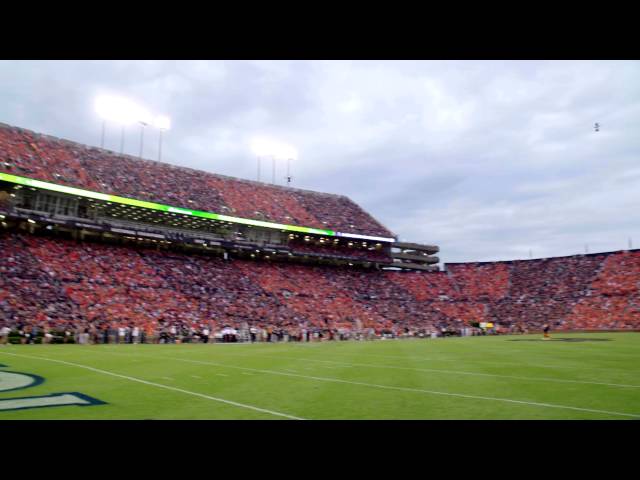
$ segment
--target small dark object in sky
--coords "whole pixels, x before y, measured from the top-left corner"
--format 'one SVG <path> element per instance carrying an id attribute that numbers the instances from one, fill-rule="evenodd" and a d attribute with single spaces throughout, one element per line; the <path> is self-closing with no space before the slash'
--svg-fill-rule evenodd
<path id="1" fill-rule="evenodd" d="M 600 126 L 600 124 L 599 123 L 595 123 L 594 128 L 596 132 L 599 132 Z"/>

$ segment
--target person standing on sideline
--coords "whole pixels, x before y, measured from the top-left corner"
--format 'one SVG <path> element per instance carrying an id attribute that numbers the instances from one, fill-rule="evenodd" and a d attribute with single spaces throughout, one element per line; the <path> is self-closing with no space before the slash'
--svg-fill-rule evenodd
<path id="1" fill-rule="evenodd" d="M 7 325 L 5 325 L 0 328 L 0 345 L 7 345 L 8 343 L 8 337 L 11 330 L 10 329 Z"/>
<path id="2" fill-rule="evenodd" d="M 209 340 L 210 331 L 208 327 L 206 326 L 205 326 L 202 331 L 202 337 L 203 343 L 207 344 Z"/>
<path id="3" fill-rule="evenodd" d="M 102 328 L 102 343 L 104 344 L 108 344 L 109 342 L 109 325 L 105 323 L 103 327 Z"/>
<path id="4" fill-rule="evenodd" d="M 140 331 L 138 327 L 136 326 L 134 326 L 132 330 L 132 343 L 134 344 L 138 344 L 139 342 L 139 337 Z"/>

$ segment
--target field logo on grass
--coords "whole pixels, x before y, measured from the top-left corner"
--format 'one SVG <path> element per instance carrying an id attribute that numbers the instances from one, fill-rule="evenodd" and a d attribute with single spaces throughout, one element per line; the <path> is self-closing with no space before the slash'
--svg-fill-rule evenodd
<path id="1" fill-rule="evenodd" d="M 105 404 L 104 402 L 78 392 L 63 392 L 40 396 L 20 397 L 0 399 L 0 412 L 7 411 L 27 409 L 77 405 L 78 406 L 87 406 Z M 16 372 L 12 372 L 1 370 L 5 365 L 0 364 L 0 393 L 24 389 L 36 386 L 43 383 L 44 379 L 40 376 Z"/>

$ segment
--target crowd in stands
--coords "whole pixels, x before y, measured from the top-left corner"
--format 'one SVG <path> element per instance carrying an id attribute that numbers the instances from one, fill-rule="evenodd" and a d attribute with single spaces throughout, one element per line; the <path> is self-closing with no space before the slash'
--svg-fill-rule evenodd
<path id="1" fill-rule="evenodd" d="M 57 332 L 81 342 L 112 339 L 117 342 L 203 340 L 226 328 L 264 339 L 346 338 L 352 335 L 405 335 L 459 332 L 487 321 L 509 331 L 540 330 L 546 323 L 557 329 L 640 329 L 640 250 L 523 261 L 448 264 L 442 272 L 372 271 L 358 268 L 230 259 L 212 255 L 182 253 L 167 249 L 128 247 L 6 232 L 0 234 L 0 327 L 23 331 L 25 339 Z M 87 189 L 178 206 L 288 224 L 391 237 L 391 233 L 357 205 L 345 197 L 252 182 L 136 158 L 41 135 L 18 128 L 0 125 L 0 171 Z M 294 253 L 314 253 L 381 262 L 389 257 L 384 251 L 295 241 L 288 244 Z M 0 209 L 9 201 L 6 195 L 0 197 Z"/>
<path id="2" fill-rule="evenodd" d="M 155 202 L 185 208 L 202 210 L 246 218 L 368 235 L 393 237 L 392 233 L 347 197 L 279 186 L 228 177 L 153 161 L 141 159 L 34 133 L 27 130 L 0 124 L 0 171 L 8 173 L 100 192 Z"/>
<path id="3" fill-rule="evenodd" d="M 303 241 L 290 241 L 288 245 L 292 252 L 302 254 L 320 254 L 323 256 L 362 260 L 368 260 L 374 262 L 387 263 L 391 263 L 391 259 L 388 253 L 384 250 L 350 247 L 343 244 L 337 245 L 330 241 L 325 242 L 324 244 L 316 243 L 311 244 Z"/>
<path id="4" fill-rule="evenodd" d="M 405 272 L 387 272 L 386 274 L 389 279 L 408 291 L 419 301 L 443 300 L 458 299 L 459 297 L 457 289 L 450 276 L 445 272 L 440 271 L 427 275 L 421 275 Z"/>
<path id="5" fill-rule="evenodd" d="M 176 338 L 203 339 L 226 327 L 247 331 L 251 329 L 274 338 L 302 339 L 306 334 L 335 338 L 358 332 L 391 333 L 395 335 L 455 331 L 489 321 L 504 329 L 538 330 L 547 322 L 555 329 L 640 329 L 640 251 L 622 252 L 524 261 L 454 264 L 444 272 L 369 271 L 358 268 L 232 259 L 142 247 L 129 247 L 6 232 L 0 235 L 0 248 L 4 256 L 0 266 L 0 328 L 7 326 L 30 333 L 57 331 L 86 334 L 92 339 L 118 338 L 121 330 L 131 343 L 145 337 L 168 341 Z"/>
<path id="6" fill-rule="evenodd" d="M 640 315 L 640 251 L 629 251 L 607 256 L 596 278 L 592 283 L 589 290 L 577 303 L 575 307 L 567 317 L 566 322 L 567 328 L 576 329 L 591 329 L 606 328 L 611 329 L 638 328 Z"/>
<path id="7" fill-rule="evenodd" d="M 469 263 L 465 264 L 452 264 L 448 265 L 447 271 L 453 283 L 459 287 L 459 297 L 471 300 L 484 300 L 493 301 L 501 299 L 507 294 L 509 285 L 508 281 L 509 277 L 509 269 L 506 263 Z"/>
<path id="8" fill-rule="evenodd" d="M 586 297 L 606 255 L 576 255 L 578 256 L 553 258 L 528 261 L 517 261 L 509 262 L 508 292 L 505 297 L 490 302 L 490 310 L 492 319 L 511 323 L 519 321 L 533 328 L 539 328 L 548 322 L 560 327 L 580 299 Z"/>

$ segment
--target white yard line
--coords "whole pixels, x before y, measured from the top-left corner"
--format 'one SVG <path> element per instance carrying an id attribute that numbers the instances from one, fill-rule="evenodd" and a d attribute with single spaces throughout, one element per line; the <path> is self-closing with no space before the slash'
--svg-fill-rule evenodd
<path id="1" fill-rule="evenodd" d="M 369 353 L 363 352 L 354 353 L 330 352 L 333 355 L 352 357 L 357 356 L 368 356 L 398 359 L 415 359 L 420 361 L 451 362 L 460 362 L 460 358 L 436 358 L 417 356 L 413 355 L 407 356 Z M 497 361 L 493 361 L 470 359 L 462 359 L 477 364 L 482 364 L 504 366 L 509 365 L 551 369 L 554 370 L 558 369 L 563 370 L 575 370 L 576 367 L 560 365 L 551 365 L 523 362 Z M 307 345 L 287 344 L 286 347 L 300 348 L 304 349 L 312 346 L 317 347 L 325 346 L 323 344 Z M 100 346 L 103 348 L 118 349 L 119 345 L 109 345 Z M 609 369 L 598 367 L 591 367 L 591 370 L 596 370 L 611 371 Z M 268 348 L 279 344 L 264 343 L 263 347 Z M 429 355 L 438 355 L 441 353 L 432 351 Z M 237 345 L 235 344 L 222 344 L 215 345 Z M 451 355 L 449 352 L 443 355 Z M 89 349 L 86 351 L 93 351 L 93 349 Z M 125 355 L 123 352 L 119 354 Z"/>
<path id="2" fill-rule="evenodd" d="M 66 361 L 37 356 L 25 355 L 0 351 L 0 354 L 5 354 L 20 357 L 54 362 L 81 368 L 103 374 L 125 379 L 131 381 L 169 390 L 175 391 L 194 396 L 230 405 L 276 416 L 297 420 L 302 420 L 304 419 L 283 413 L 261 408 L 250 405 L 232 401 L 199 393 L 148 381 L 92 367 L 84 365 Z"/>
<path id="3" fill-rule="evenodd" d="M 385 365 L 355 363 L 295 357 L 291 357 L 271 352 L 260 352 L 259 355 L 269 356 L 275 358 L 279 358 L 310 362 L 314 362 L 327 363 L 349 367 L 357 367 L 406 370 L 423 372 L 461 375 L 484 377 L 513 379 L 530 381 L 594 385 L 606 386 L 624 388 L 640 388 L 640 385 L 624 384 L 579 380 L 563 379 L 559 379 L 544 377 L 536 377 L 520 376 L 474 372 L 440 369 L 408 367 Z M 231 355 L 246 357 L 252 357 L 255 355 L 244 353 L 233 353 Z M 110 354 L 131 356 L 131 354 L 118 353 L 112 352 L 105 352 Z M 297 373 L 296 370 L 281 369 L 281 370 Z M 395 356 L 389 356 L 400 359 L 405 357 Z M 340 368 L 338 367 L 325 366 L 325 368 Z M 96 350 L 89 350 L 94 352 Z"/>
<path id="4" fill-rule="evenodd" d="M 635 418 L 640 418 L 640 414 L 634 414 L 562 405 L 493 397 L 445 392 L 422 389 L 384 385 L 352 381 L 328 377 L 320 377 L 289 373 L 280 371 L 256 369 L 212 362 L 184 359 L 173 357 L 164 357 L 164 358 L 183 362 L 203 364 L 251 371 L 268 374 L 294 377 L 327 382 L 348 384 L 372 388 L 393 390 L 444 396 L 501 402 L 528 405 L 540 407 L 570 410 Z"/>
<path id="5" fill-rule="evenodd" d="M 360 352 L 352 354 L 336 352 L 331 352 L 332 355 L 339 355 L 351 357 L 356 356 L 369 356 L 398 359 L 414 359 L 422 361 L 449 362 L 461 362 L 460 358 L 453 359 L 441 358 L 434 358 L 418 356 L 411 356 L 389 355 Z M 507 365 L 554 369 L 562 369 L 575 370 L 576 367 L 559 365 L 549 365 L 533 363 L 503 361 L 493 361 L 470 359 L 463 359 L 461 360 L 480 364 L 497 365 L 502 366 Z M 610 371 L 610 369 L 595 367 L 589 367 L 593 370 L 601 370 Z M 437 354 L 439 352 L 430 352 L 430 355 Z M 451 355 L 449 352 L 444 355 Z"/>
<path id="6" fill-rule="evenodd" d="M 569 383 L 607 386 L 631 388 L 640 388 L 640 385 L 621 384 L 589 381 L 562 379 L 558 379 L 542 377 L 537 377 L 517 376 L 476 372 L 423 368 L 407 367 L 384 365 L 339 362 L 327 360 L 282 356 L 274 354 L 263 354 L 274 357 L 302 361 L 328 363 L 352 367 L 380 368 L 385 369 L 397 369 L 435 373 L 437 373 L 491 377 L 538 381 L 562 383 Z"/>

